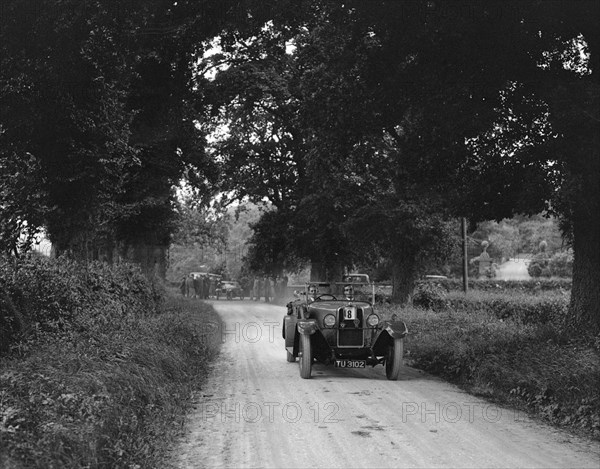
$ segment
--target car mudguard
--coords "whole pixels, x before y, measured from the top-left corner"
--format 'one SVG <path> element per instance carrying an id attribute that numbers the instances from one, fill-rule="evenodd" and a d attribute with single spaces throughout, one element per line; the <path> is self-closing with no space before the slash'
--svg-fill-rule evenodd
<path id="1" fill-rule="evenodd" d="M 406 325 L 403 321 L 399 321 L 382 321 L 382 331 L 380 332 L 386 331 L 393 338 L 402 338 L 408 334 L 408 330 Z"/>
<path id="2" fill-rule="evenodd" d="M 285 316 L 283 320 L 283 329 L 282 333 L 285 340 L 285 347 L 293 347 L 294 345 L 295 337 L 297 328 L 295 318 L 289 316 Z"/>
<path id="3" fill-rule="evenodd" d="M 372 348 L 376 355 L 383 355 L 388 346 L 392 343 L 394 339 L 405 337 L 408 333 L 407 325 L 402 321 L 382 321 L 380 329 L 373 343 Z"/>

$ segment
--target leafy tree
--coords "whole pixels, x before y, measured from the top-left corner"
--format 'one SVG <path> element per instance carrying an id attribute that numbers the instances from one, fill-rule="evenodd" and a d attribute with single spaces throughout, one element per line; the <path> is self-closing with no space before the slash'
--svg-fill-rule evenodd
<path id="1" fill-rule="evenodd" d="M 218 74 L 213 84 L 217 119 L 216 125 L 226 126 L 228 132 L 214 143 L 215 151 L 223 160 L 224 178 L 229 182 L 225 187 L 235 199 L 247 197 L 256 203 L 266 199 L 273 205 L 278 213 L 265 213 L 264 218 L 255 228 L 257 232 L 250 252 L 249 263 L 258 269 L 279 271 L 285 264 L 289 267 L 296 265 L 299 259 L 310 259 L 313 267 L 312 278 L 335 279 L 346 259 L 336 200 L 329 192 L 326 175 L 331 173 L 330 162 L 308 142 L 312 139 L 312 129 L 302 122 L 299 107 L 304 92 L 300 64 L 296 55 L 286 53 L 286 39 L 291 37 L 272 25 L 261 29 L 247 45 L 235 47 L 231 54 L 231 67 L 226 71 Z M 266 239 L 273 240 L 277 244 L 269 248 Z M 317 223 L 321 228 L 317 231 L 310 227 Z"/>
<path id="2" fill-rule="evenodd" d="M 422 99 L 409 91 L 401 95 L 392 95 L 380 86 L 382 77 L 390 75 L 372 71 L 380 64 L 383 44 L 370 17 L 357 14 L 356 8 L 331 9 L 326 16 L 329 20 L 316 28 L 303 44 L 304 49 L 299 52 L 312 67 L 306 67 L 306 102 L 303 107 L 306 121 L 312 124 L 315 147 L 326 149 L 327 155 L 319 151 L 320 163 L 333 170 L 324 173 L 329 177 L 323 186 L 341 208 L 341 218 L 332 220 L 344 228 L 344 248 L 337 250 L 349 261 L 386 258 L 391 260 L 394 298 L 405 302 L 412 292 L 417 276 L 429 260 L 444 257 L 448 252 L 446 220 L 448 211 L 439 193 L 443 183 L 438 174 L 425 172 L 423 167 L 436 168 L 422 160 L 430 157 L 428 149 L 420 140 L 427 127 L 413 111 Z M 384 118 L 391 101 L 394 111 Z M 328 64 L 325 69 L 322 62 L 323 57 Z"/>
<path id="3" fill-rule="evenodd" d="M 389 173 L 396 174 L 394 192 L 400 196 L 418 180 L 425 207 L 435 204 L 435 197 L 428 199 L 437 189 L 452 203 L 438 208 L 441 215 L 449 207 L 458 215 L 468 215 L 472 221 L 509 217 L 516 213 L 534 214 L 549 208 L 557 212 L 566 225 L 573 225 L 575 258 L 572 312 L 582 321 L 599 326 L 597 289 L 592 286 L 598 283 L 598 228 L 598 143 L 593 130 L 597 105 L 598 37 L 593 19 L 599 6 L 594 3 L 539 2 L 466 4 L 460 9 L 451 1 L 431 2 L 361 2 L 345 2 L 343 6 L 323 3 L 310 12 L 316 18 L 298 38 L 297 67 L 301 72 L 298 114 L 303 136 L 305 167 L 343 168 L 342 162 L 363 143 L 384 140 L 382 133 L 393 140 Z M 317 198 L 321 193 L 318 185 L 305 184 Z M 326 188 L 339 201 L 334 183 Z"/>
<path id="4" fill-rule="evenodd" d="M 444 243 L 433 241 L 451 215 L 469 216 L 472 222 L 551 210 L 571 235 L 574 251 L 572 310 L 575 320 L 600 331 L 600 250 L 600 162 L 597 127 L 599 46 L 597 27 L 598 3 L 529 0 L 517 3 L 494 2 L 457 4 L 449 0 L 402 2 L 303 2 L 296 9 L 288 2 L 151 2 L 127 4 L 117 16 L 108 1 L 41 0 L 34 15 L 24 0 L 5 1 L 0 34 L 3 113 L 0 119 L 3 167 L 21 175 L 12 158 L 32 154 L 41 169 L 21 176 L 35 179 L 44 200 L 43 221 L 59 248 L 83 252 L 104 237 L 142 248 L 149 244 L 167 245 L 175 227 L 173 186 L 185 175 L 205 194 L 218 182 L 236 198 L 269 199 L 280 214 L 268 216 L 272 223 L 287 222 L 282 230 L 290 242 L 272 253 L 272 262 L 298 258 L 324 261 L 319 274 L 334 277 L 344 263 L 355 263 L 363 245 L 378 259 L 384 254 L 405 265 L 401 284 L 412 281 L 424 256 L 422 246 L 444 247 Z M 230 67 L 211 84 L 196 65 L 207 41 L 223 29 L 222 40 Z M 41 220 L 30 199 L 18 200 L 18 177 L 13 186 L 2 184 L 2 205 L 29 217 L 27 227 L 34 232 Z M 216 116 L 229 135 L 215 143 L 213 151 L 203 151 L 208 120 Z M 377 237 L 361 235 L 361 220 L 378 225 Z M 2 232 L 15 232 L 15 222 L 2 223 Z M 374 217 L 383 206 L 387 216 Z M 286 53 L 292 42 L 296 53 Z"/>
<path id="5" fill-rule="evenodd" d="M 261 232 L 252 258 L 271 258 L 273 263 L 283 264 L 282 257 L 309 259 L 313 268 L 312 278 L 339 279 L 344 265 L 351 265 L 365 254 L 394 253 L 397 297 L 406 301 L 423 258 L 438 255 L 443 243 L 439 241 L 442 205 L 434 190 L 418 190 L 420 179 L 426 175 L 421 158 L 426 149 L 408 135 L 411 124 L 416 127 L 410 106 L 400 102 L 408 110 L 396 123 L 382 123 L 378 116 L 382 101 L 368 85 L 374 78 L 371 69 L 380 52 L 378 40 L 373 38 L 370 24 L 353 15 L 351 9 L 322 4 L 307 21 L 312 29 L 300 29 L 293 40 L 298 52 L 284 55 L 280 50 L 285 38 L 271 27 L 262 31 L 249 48 L 270 51 L 274 38 L 279 39 L 279 53 L 275 55 L 246 53 L 246 62 L 234 63 L 230 69 L 218 75 L 215 81 L 225 96 L 232 96 L 224 116 L 231 133 L 218 145 L 218 153 L 225 156 L 225 165 L 235 188 L 242 194 L 268 198 L 279 209 L 279 214 L 269 214 L 257 228 Z M 392 217 L 381 216 L 381 198 L 386 200 Z M 357 228 L 364 224 L 373 226 L 377 236 Z M 430 224 L 424 222 L 433 212 L 435 221 Z M 287 245 L 277 241 L 287 235 Z M 249 80 L 253 85 L 240 87 Z M 378 217 L 373 225 L 372 213 Z M 277 243 L 272 247 L 267 240 Z"/>
<path id="6" fill-rule="evenodd" d="M 0 246 L 4 254 L 18 256 L 29 249 L 36 237 L 41 231 L 44 221 L 45 205 L 46 201 L 41 183 L 43 179 L 39 162 L 34 156 L 28 153 L 20 157 L 18 153 L 10 150 L 5 150 L 0 156 L 0 172 L 3 176 L 0 182 Z"/>
<path id="7" fill-rule="evenodd" d="M 547 250 L 547 243 L 544 241 L 540 242 L 540 243 L 538 252 L 534 255 L 532 260 L 528 267 L 529 274 L 533 277 L 550 277 L 551 273 L 549 267 L 550 256 Z"/>
<path id="8" fill-rule="evenodd" d="M 203 135 L 195 119 L 203 104 L 198 98 L 198 83 L 194 82 L 194 57 L 203 52 L 204 41 L 214 36 L 227 21 L 237 22 L 236 5 L 230 2 L 196 1 L 166 2 L 162 0 L 139 2 L 41 0 L 34 2 L 10 0 L 2 4 L 0 31 L 2 98 L 1 130 L 3 167 L 17 170 L 12 160 L 34 158 L 37 163 L 26 173 L 18 173 L 12 188 L 3 189 L 2 207 L 14 215 L 1 225 L 12 230 L 25 218 L 27 230 L 34 234 L 44 224 L 57 252 L 68 251 L 79 257 L 95 257 L 99 246 L 111 252 L 119 246 L 121 255 L 148 265 L 147 253 L 152 247 L 162 257 L 175 227 L 175 186 L 184 175 L 202 192 L 209 192 L 218 175 L 211 157 L 204 152 Z M 17 186 L 26 177 L 33 193 L 29 199 L 21 197 Z M 39 200 L 38 211 L 31 211 L 34 198 Z"/>
<path id="9" fill-rule="evenodd" d="M 561 277 L 571 277 L 573 268 L 573 253 L 571 249 L 563 251 L 557 252 L 550 258 L 549 262 L 549 266 L 550 272 L 552 276 Z"/>
<path id="10" fill-rule="evenodd" d="M 600 327 L 598 304 L 599 262 L 600 221 L 596 215 L 600 202 L 600 162 L 596 132 L 598 93 L 598 32 L 592 19 L 598 15 L 598 4 L 585 2 L 575 7 L 565 2 L 523 2 L 517 7 L 500 3 L 468 4 L 465 11 L 458 10 L 452 2 L 441 1 L 403 5 L 383 3 L 366 7 L 359 2 L 349 4 L 344 20 L 357 39 L 370 37 L 375 44 L 372 48 L 358 48 L 357 55 L 365 54 L 372 75 L 353 73 L 353 94 L 341 85 L 345 96 L 362 96 L 359 113 L 344 105 L 351 99 L 336 101 L 336 108 L 351 131 L 342 136 L 365 135 L 356 126 L 352 127 L 348 116 L 358 116 L 363 129 L 384 129 L 393 139 L 399 163 L 394 169 L 403 181 L 406 172 L 423 187 L 444 192 L 457 214 L 469 215 L 472 220 L 507 217 L 519 212 L 530 214 L 553 208 L 572 227 L 575 258 L 571 309 L 575 320 L 590 324 L 595 331 Z"/>
<path id="11" fill-rule="evenodd" d="M 251 226 L 255 232 L 250 239 L 248 253 L 245 260 L 245 263 L 251 271 L 270 275 L 281 272 L 285 265 L 285 256 L 287 249 L 288 232 L 289 222 L 282 211 L 273 210 L 264 213 L 258 221 Z"/>
<path id="12" fill-rule="evenodd" d="M 116 29 L 110 29 L 111 15 L 102 4 L 44 1 L 32 3 L 19 0 L 4 2 L 0 29 L 2 53 L 1 79 L 4 86 L 1 118 L 3 147 L 9 149 L 1 157 L 35 161 L 27 175 L 31 196 L 41 199 L 38 213 L 27 213 L 27 222 L 31 230 L 45 224 L 53 241 L 59 249 L 73 248 L 80 249 L 87 239 L 110 218 L 113 210 L 112 195 L 120 190 L 122 174 L 135 156 L 127 143 L 129 132 L 129 116 L 125 113 L 121 82 L 127 82 L 127 64 L 119 60 Z M 14 193 L 12 211 L 23 201 L 25 211 L 28 202 Z"/>
<path id="13" fill-rule="evenodd" d="M 469 235 L 479 243 L 484 240 L 490 241 L 488 252 L 492 258 L 498 261 L 518 256 L 522 253 L 533 253 L 537 252 L 540 242 L 545 241 L 547 245 L 547 251 L 552 254 L 557 251 L 564 249 L 564 242 L 560 232 L 558 220 L 554 217 L 549 217 L 539 214 L 530 217 L 526 216 L 519 216 L 509 219 L 504 219 L 498 222 L 494 221 L 488 221 L 477 223 L 477 229 Z"/>
<path id="14" fill-rule="evenodd" d="M 192 194 L 186 193 L 179 195 L 176 223 L 176 227 L 171 241 L 169 255 L 169 267 L 166 276 L 172 280 L 176 280 L 192 271 L 202 271 L 216 273 L 217 266 L 220 265 L 219 254 L 223 253 L 226 247 L 229 234 L 228 217 L 225 209 L 217 201 L 211 207 L 204 203 L 198 203 Z"/>
<path id="15" fill-rule="evenodd" d="M 600 41 L 594 18 L 600 13 L 598 2 L 581 2 L 576 5 L 566 2 L 523 2 L 507 15 L 498 16 L 496 21 L 506 31 L 502 36 L 505 47 L 477 57 L 481 67 L 504 84 L 497 88 L 501 99 L 494 107 L 495 121 L 476 143 L 472 157 L 468 158 L 463 171 L 470 181 L 463 201 L 473 219 L 493 218 L 500 219 L 518 212 L 532 214 L 548 208 L 558 215 L 567 234 L 571 233 L 575 256 L 573 270 L 573 287 L 570 308 L 574 321 L 588 325 L 590 330 L 600 331 L 600 293 L 595 286 L 600 282 L 600 252 L 596 247 L 600 241 L 600 221 L 596 215 L 600 208 L 600 161 L 597 128 L 599 51 Z"/>
<path id="16" fill-rule="evenodd" d="M 245 261 L 248 251 L 248 243 L 252 235 L 251 225 L 257 222 L 261 215 L 263 208 L 247 201 L 241 204 L 229 206 L 227 211 L 228 215 L 229 233 L 225 250 L 227 262 L 227 267 L 233 279 L 239 279 L 246 278 L 249 282 L 249 273 L 245 267 Z M 245 282 L 244 289 L 248 286 Z"/>

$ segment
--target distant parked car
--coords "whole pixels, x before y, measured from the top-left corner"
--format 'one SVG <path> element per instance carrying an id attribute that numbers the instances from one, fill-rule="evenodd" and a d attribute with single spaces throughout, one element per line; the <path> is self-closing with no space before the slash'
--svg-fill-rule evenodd
<path id="1" fill-rule="evenodd" d="M 369 275 L 365 274 L 355 273 L 354 273 L 343 276 L 343 282 L 351 283 L 368 284 L 370 283 L 370 280 Z"/>
<path id="2" fill-rule="evenodd" d="M 231 281 L 222 281 L 217 285 L 216 292 L 216 298 L 218 300 L 220 296 L 232 301 L 234 298 L 239 297 L 242 301 L 244 298 L 243 290 L 238 281 Z"/>
<path id="3" fill-rule="evenodd" d="M 423 279 L 424 278 L 426 280 L 446 280 L 448 277 L 444 275 L 424 275 Z"/>

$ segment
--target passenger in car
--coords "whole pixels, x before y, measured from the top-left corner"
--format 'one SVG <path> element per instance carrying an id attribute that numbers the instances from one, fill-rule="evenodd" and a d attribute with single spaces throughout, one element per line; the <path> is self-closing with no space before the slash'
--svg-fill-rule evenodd
<path id="1" fill-rule="evenodd" d="M 316 285 L 314 284 L 310 284 L 308 288 L 308 302 L 310 303 L 315 302 L 318 296 L 318 289 Z"/>

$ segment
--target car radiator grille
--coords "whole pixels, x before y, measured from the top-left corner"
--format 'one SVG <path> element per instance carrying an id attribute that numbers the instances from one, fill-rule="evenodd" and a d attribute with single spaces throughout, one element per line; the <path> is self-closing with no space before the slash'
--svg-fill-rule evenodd
<path id="1" fill-rule="evenodd" d="M 338 310 L 338 320 L 340 325 L 338 332 L 338 347 L 361 347 L 364 345 L 363 328 L 362 329 L 363 321 L 363 312 L 362 308 L 357 308 L 357 318 L 356 322 L 353 320 L 343 320 L 343 309 Z M 345 327 L 340 327 L 343 323 Z"/>

